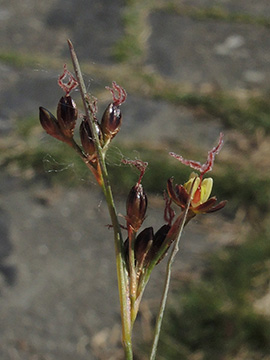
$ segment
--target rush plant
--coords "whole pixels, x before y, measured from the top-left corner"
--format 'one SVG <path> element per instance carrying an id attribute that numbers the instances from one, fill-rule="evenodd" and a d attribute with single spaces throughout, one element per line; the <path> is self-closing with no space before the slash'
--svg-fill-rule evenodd
<path id="1" fill-rule="evenodd" d="M 154 267 L 160 262 L 172 247 L 168 260 L 163 292 L 155 327 L 153 344 L 149 360 L 155 360 L 162 321 L 170 283 L 172 265 L 176 255 L 183 228 L 188 222 L 198 214 L 212 213 L 225 207 L 225 201 L 218 203 L 215 196 L 210 197 L 213 184 L 213 178 L 203 178 L 206 173 L 212 170 L 215 157 L 223 146 L 223 134 L 220 134 L 218 144 L 209 152 L 205 164 L 186 159 L 172 152 L 169 154 L 176 159 L 200 173 L 192 172 L 188 181 L 182 185 L 174 185 L 173 177 L 167 180 L 167 190 L 164 194 L 164 223 L 157 231 L 150 227 L 142 229 L 147 210 L 148 199 L 141 183 L 148 163 L 138 160 L 123 159 L 124 163 L 130 164 L 138 169 L 139 177 L 127 196 L 126 206 L 125 227 L 121 226 L 119 222 L 106 166 L 106 153 L 111 142 L 120 129 L 122 121 L 121 105 L 126 99 L 127 95 L 125 90 L 114 81 L 111 88 L 107 87 L 112 95 L 112 101 L 106 108 L 100 121 L 97 117 L 97 99 L 90 96 L 87 92 L 78 61 L 72 43 L 68 41 L 75 77 L 64 64 L 63 74 L 58 78 L 58 85 L 63 89 L 64 94 L 58 102 L 56 117 L 42 106 L 39 113 L 41 125 L 48 134 L 72 147 L 91 171 L 105 196 L 114 232 L 114 238 L 117 274 L 122 324 L 122 341 L 126 360 L 133 360 L 132 339 L 132 329 L 138 313 L 140 304 L 144 291 Z M 76 105 L 69 93 L 77 87 L 79 87 L 84 109 L 84 115 L 79 119 Z M 74 137 L 74 130 L 78 119 L 80 122 L 79 131 L 80 143 Z M 175 204 L 176 210 L 172 209 Z"/>

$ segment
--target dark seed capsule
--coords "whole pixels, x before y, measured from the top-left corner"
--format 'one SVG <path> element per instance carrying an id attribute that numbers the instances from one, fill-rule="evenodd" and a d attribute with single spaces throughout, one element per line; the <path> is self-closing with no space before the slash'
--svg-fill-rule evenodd
<path id="1" fill-rule="evenodd" d="M 39 114 L 40 122 L 44 130 L 50 135 L 58 139 L 59 140 L 64 141 L 64 137 L 57 121 L 53 114 L 52 114 L 46 109 L 42 107 L 40 107 L 39 110 Z"/>
<path id="2" fill-rule="evenodd" d="M 57 108 L 57 117 L 59 125 L 66 137 L 73 137 L 74 127 L 75 129 L 76 122 L 78 115 L 78 111 L 75 103 L 72 98 L 68 95 L 69 96 L 64 96 L 59 100 Z"/>
<path id="3" fill-rule="evenodd" d="M 127 224 L 131 226 L 136 231 L 140 228 L 145 218 L 146 211 L 147 207 L 147 197 L 143 189 L 142 185 L 137 183 L 136 185 L 132 187 L 128 196 L 126 204 L 127 215 L 126 220 L 127 218 Z"/>
<path id="4" fill-rule="evenodd" d="M 80 135 L 82 146 L 86 154 L 91 157 L 95 157 L 97 153 L 96 154 L 96 150 L 90 126 L 86 119 L 84 119 L 81 124 L 80 127 Z M 101 134 L 99 126 L 97 123 L 95 123 L 96 129 L 101 141 Z"/>
<path id="5" fill-rule="evenodd" d="M 119 131 L 121 126 L 122 118 L 121 112 L 119 106 L 117 106 L 112 103 L 110 103 L 106 109 L 103 115 L 101 122 L 101 129 L 104 139 L 105 142 L 112 139 Z"/>
<path id="6" fill-rule="evenodd" d="M 134 247 L 136 263 L 137 263 L 139 267 L 143 261 L 145 264 L 145 259 L 153 241 L 154 236 L 153 229 L 152 227 L 148 227 L 139 233 L 135 240 L 135 247 Z"/>
<path id="7" fill-rule="evenodd" d="M 167 224 L 164 224 L 155 234 L 153 240 L 153 244 L 150 251 L 149 252 L 149 261 L 150 261 L 154 258 L 161 248 L 165 240 L 168 233 L 171 228 L 171 226 Z M 166 250 L 165 252 L 156 263 L 158 263 L 162 260 L 166 253 Z"/>

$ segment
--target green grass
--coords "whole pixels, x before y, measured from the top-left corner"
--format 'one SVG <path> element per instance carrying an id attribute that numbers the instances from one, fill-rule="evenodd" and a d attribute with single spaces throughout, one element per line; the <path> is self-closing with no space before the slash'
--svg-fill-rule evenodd
<path id="1" fill-rule="evenodd" d="M 19 68 L 32 67 L 34 67 L 36 64 L 35 60 L 32 59 L 34 58 L 30 55 L 24 55 L 17 52 L 13 52 L 9 51 L 11 52 L 1 52 L 0 55 L 0 61 L 8 64 L 11 66 Z"/>
<path id="2" fill-rule="evenodd" d="M 54 144 L 53 141 L 48 141 L 38 148 L 29 146 L 16 153 L 10 152 L 1 154 L 1 168 L 13 173 L 13 169 L 16 169 L 16 174 L 27 180 L 29 171 L 36 180 L 41 179 L 52 185 L 59 184 L 66 187 L 73 186 L 77 186 L 85 183 L 90 184 L 93 180 L 91 175 L 83 163 L 70 148 L 67 147 L 62 144 Z"/>
<path id="3" fill-rule="evenodd" d="M 252 209 L 256 208 L 257 214 L 266 214 L 270 209 L 270 179 L 267 175 L 263 177 L 255 171 L 251 166 L 246 168 L 240 169 L 238 164 L 221 164 L 219 161 L 219 171 L 214 170 L 207 175 L 214 178 L 214 185 L 212 195 L 216 195 L 219 201 L 227 199 L 229 201 L 228 206 L 228 212 L 234 213 L 239 208 Z M 143 185 L 147 193 L 162 194 L 164 189 L 166 189 L 166 183 L 168 179 L 173 176 L 176 184 L 182 184 L 187 181 L 192 170 L 173 159 L 164 151 L 146 149 L 140 146 L 135 146 L 136 152 L 135 154 L 133 148 L 121 147 L 119 143 L 118 148 L 124 157 L 133 158 L 138 153 L 143 161 L 147 161 L 149 164 L 143 179 Z M 116 162 L 112 162 L 109 166 L 109 171 L 112 183 L 116 191 L 122 193 L 126 193 L 136 180 L 138 176 L 137 172 L 132 170 L 126 166 L 115 166 L 120 163 L 120 159 Z"/>
<path id="4" fill-rule="evenodd" d="M 112 51 L 113 58 L 118 62 L 127 62 L 131 60 L 131 61 L 135 62 L 135 60 L 140 60 L 144 53 L 144 52 L 137 40 L 137 38 L 135 34 L 130 34 L 122 37 L 118 42 L 114 44 Z"/>
<path id="5" fill-rule="evenodd" d="M 2 145 L 0 157 L 1 168 L 11 172 L 16 169 L 17 176 L 20 173 L 22 177 L 30 171 L 36 179 L 44 179 L 51 184 L 60 184 L 64 186 L 76 186 L 82 183 L 92 181 L 91 175 L 83 162 L 79 158 L 74 151 L 65 144 L 58 141 L 48 136 L 42 129 L 36 116 L 17 119 L 14 132 L 6 141 L 7 146 Z M 15 147 L 10 145 L 15 143 Z"/>
<path id="6" fill-rule="evenodd" d="M 147 192 L 157 194 L 161 194 L 166 187 L 167 180 L 172 176 L 174 176 L 177 182 L 184 182 L 188 180 L 191 170 L 184 166 L 176 166 L 176 160 L 171 159 L 167 152 L 160 150 L 148 149 L 140 145 L 134 145 L 134 147 L 126 147 L 119 144 L 117 146 L 123 156 L 132 159 L 139 156 L 144 161 L 148 161 L 148 167 L 142 181 L 143 185 Z M 112 182 L 117 191 L 127 191 L 138 179 L 139 172 L 128 166 L 115 166 L 115 162 L 109 165 L 109 171 Z"/>
<path id="7" fill-rule="evenodd" d="M 166 322 L 162 334 L 159 359 L 182 360 L 189 359 L 190 354 L 198 352 L 204 354 L 200 359 L 209 359 L 213 360 L 239 358 L 234 356 L 243 348 L 247 348 L 249 354 L 258 353 L 262 356 L 270 355 L 270 319 L 255 312 L 252 303 L 254 291 L 264 293 L 267 289 L 269 269 L 270 245 L 270 239 L 269 232 L 253 233 L 246 243 L 241 246 L 224 249 L 210 258 L 203 278 L 199 281 L 180 285 L 181 289 L 174 294 L 174 305 L 170 307 L 166 317 Z M 263 278 L 259 286 L 254 285 L 258 277 Z"/>
<path id="8" fill-rule="evenodd" d="M 14 165 L 24 172 L 28 169 L 33 169 L 37 175 L 46 177 L 48 181 L 59 182 L 64 185 L 88 183 L 92 176 L 77 155 L 66 145 L 46 135 L 39 126 L 35 117 L 17 121 L 16 133 L 22 140 L 23 146 L 17 151 L 8 149 L 1 151 L 1 162 L 7 166 Z M 120 195 L 125 195 L 138 179 L 138 172 L 134 169 L 120 163 L 123 157 L 134 159 L 138 157 L 149 163 L 148 168 L 143 179 L 143 184 L 147 193 L 162 194 L 165 189 L 168 178 L 175 177 L 175 183 L 182 184 L 187 181 L 192 170 L 188 167 L 181 164 L 169 156 L 167 152 L 160 149 L 152 149 L 146 148 L 140 144 L 129 146 L 125 146 L 118 142 L 113 142 L 108 152 L 108 168 L 113 188 Z M 208 175 L 214 178 L 214 188 L 212 193 L 217 196 L 218 200 L 229 199 L 228 211 L 234 213 L 240 206 L 249 209 L 256 208 L 260 215 L 270 210 L 270 180 L 266 173 L 264 177 L 255 172 L 252 165 L 240 168 L 237 163 L 233 165 L 218 162 L 218 171 L 214 171 Z M 201 160 L 201 154 L 194 153 L 189 157 Z M 53 168 L 59 166 L 59 171 Z M 52 161 L 47 161 L 49 156 Z"/>
<path id="9" fill-rule="evenodd" d="M 258 25 L 268 27 L 270 26 L 270 22 L 269 18 L 252 14 L 236 12 L 231 12 L 227 10 L 222 6 L 204 7 L 187 6 L 179 5 L 180 4 L 173 1 L 168 1 L 161 7 L 165 11 L 169 11 L 175 14 L 182 16 L 187 16 L 196 20 L 204 21 L 211 20 L 226 21 L 224 22 L 247 24 Z"/>
<path id="10" fill-rule="evenodd" d="M 263 129 L 268 135 L 270 132 L 270 101 L 268 96 L 260 96 L 247 98 L 244 102 L 239 100 L 235 97 L 222 93 L 217 92 L 208 95 L 204 95 L 193 93 L 181 93 L 173 90 L 173 89 L 169 87 L 164 89 L 164 91 L 153 95 L 156 98 L 165 100 L 177 105 L 183 105 L 195 110 L 195 109 L 199 109 L 214 118 L 220 119 L 226 127 L 236 129 L 251 135 L 257 129 Z"/>
<path id="11" fill-rule="evenodd" d="M 141 64 L 142 60 L 145 55 L 145 51 L 146 41 L 144 34 L 147 29 L 147 24 L 146 20 L 148 11 L 151 6 L 152 1 L 146 0 L 141 0 L 137 1 L 126 1 L 126 5 L 122 15 L 122 20 L 124 31 L 122 38 L 121 38 L 113 44 L 112 50 L 112 54 L 115 60 L 122 63 L 125 62 L 131 64 Z"/>
<path id="12" fill-rule="evenodd" d="M 211 175 L 214 179 L 214 190 L 220 199 L 227 199 L 231 202 L 230 207 L 234 214 L 237 209 L 242 207 L 246 209 L 256 209 L 259 214 L 266 214 L 270 209 L 270 179 L 267 175 L 263 177 L 254 170 L 251 166 L 243 170 L 236 165 L 223 164 L 221 173 L 215 175 L 214 170 Z"/>

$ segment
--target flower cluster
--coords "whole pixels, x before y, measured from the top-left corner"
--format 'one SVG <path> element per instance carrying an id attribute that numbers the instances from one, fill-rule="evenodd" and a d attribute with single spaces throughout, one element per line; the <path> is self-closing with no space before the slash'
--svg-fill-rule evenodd
<path id="1" fill-rule="evenodd" d="M 200 172 L 200 175 L 192 172 L 188 181 L 183 185 L 173 185 L 173 178 L 168 179 L 167 184 L 167 189 L 168 197 L 165 193 L 165 200 L 164 219 L 166 223 L 160 227 L 156 233 L 152 227 L 147 227 L 138 233 L 142 225 L 146 215 L 147 205 L 147 197 L 142 186 L 141 181 L 146 168 L 147 164 L 139 160 L 124 160 L 124 162 L 134 165 L 140 172 L 140 176 L 138 182 L 131 189 L 127 198 L 127 213 L 126 218 L 128 234 L 128 238 L 125 243 L 125 248 L 128 271 L 130 275 L 135 270 L 136 278 L 136 299 L 140 296 L 143 289 L 142 284 L 145 284 L 145 278 L 154 266 L 161 261 L 172 243 L 178 236 L 180 227 L 182 223 L 184 210 L 188 207 L 184 226 L 197 214 L 211 213 L 222 209 L 225 205 L 227 201 L 222 201 L 216 205 L 217 199 L 215 196 L 210 197 L 213 185 L 213 178 L 203 178 L 204 174 L 212 170 L 215 157 L 220 150 L 223 144 L 223 134 L 220 134 L 218 145 L 208 152 L 207 161 L 203 164 L 191 160 L 187 160 L 182 157 L 171 152 L 170 155 L 185 164 Z M 180 207 L 181 211 L 178 217 L 172 207 L 172 202 Z M 131 255 L 134 250 L 134 256 Z"/>
<path id="2" fill-rule="evenodd" d="M 215 157 L 219 152 L 223 145 L 223 135 L 221 132 L 219 139 L 218 145 L 210 150 L 208 153 L 208 158 L 204 164 L 191 160 L 187 160 L 180 156 L 170 151 L 170 155 L 178 160 L 182 163 L 189 166 L 194 169 L 200 171 L 200 176 L 193 172 L 190 176 L 189 180 L 183 185 L 177 185 L 173 186 L 173 178 L 170 178 L 167 182 L 167 190 L 170 197 L 174 203 L 184 209 L 190 196 L 191 197 L 190 208 L 189 210 L 194 214 L 215 212 L 221 209 L 226 205 L 226 201 L 222 201 L 216 205 L 217 199 L 215 196 L 209 198 L 213 185 L 213 178 L 207 178 L 203 179 L 204 174 L 212 170 Z"/>
<path id="3" fill-rule="evenodd" d="M 78 82 L 67 69 L 66 65 L 64 65 L 64 71 L 58 80 L 58 85 L 62 88 L 65 93 L 58 102 L 56 117 L 48 110 L 43 107 L 39 108 L 40 123 L 46 132 L 53 137 L 65 143 L 79 151 L 84 159 L 89 165 L 99 183 L 100 181 L 100 171 L 97 159 L 97 146 L 93 132 L 94 130 L 99 139 L 99 143 L 105 152 L 109 143 L 113 139 L 120 129 L 122 120 L 122 115 L 120 109 L 120 105 L 126 100 L 126 94 L 125 90 L 114 82 L 112 84 L 112 88 L 108 88 L 112 94 L 113 99 L 104 112 L 100 122 L 96 118 L 97 108 L 97 100 L 93 99 L 91 103 L 89 100 L 89 109 L 94 120 L 93 122 L 86 116 L 83 115 L 79 130 L 81 143 L 81 148 L 74 139 L 74 131 L 78 115 L 77 107 L 74 101 L 70 96 L 70 92 L 78 86 Z"/>

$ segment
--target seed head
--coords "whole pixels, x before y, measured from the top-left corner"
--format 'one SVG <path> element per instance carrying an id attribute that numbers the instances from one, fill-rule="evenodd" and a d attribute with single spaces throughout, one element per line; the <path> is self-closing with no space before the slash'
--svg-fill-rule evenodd
<path id="1" fill-rule="evenodd" d="M 125 102 L 127 94 L 125 90 L 114 82 L 112 84 L 112 88 L 106 87 L 111 93 L 113 98 L 113 102 L 108 105 L 103 115 L 101 122 L 101 128 L 105 143 L 107 143 L 112 140 L 119 131 L 121 126 L 122 120 L 122 115 L 120 109 L 120 105 Z"/>
<path id="2" fill-rule="evenodd" d="M 93 137 L 90 126 L 87 120 L 85 119 L 84 118 L 80 126 L 80 135 L 82 146 L 86 154 L 90 159 L 94 159 L 97 155 L 96 148 L 94 142 Z M 101 134 L 100 129 L 98 123 L 95 123 L 97 133 L 101 139 Z"/>
<path id="3" fill-rule="evenodd" d="M 39 107 L 39 114 L 40 122 L 43 128 L 48 134 L 61 141 L 65 141 L 64 137 L 60 128 L 57 120 L 54 116 L 53 114 L 52 114 L 46 109 L 42 107 Z"/>
<path id="4" fill-rule="evenodd" d="M 153 241 L 153 244 L 149 252 L 149 261 L 150 261 L 154 258 L 161 248 L 171 227 L 169 224 L 165 224 L 155 233 Z M 167 251 L 158 259 L 157 263 L 158 263 L 162 260 L 165 255 L 165 254 Z"/>
<path id="5" fill-rule="evenodd" d="M 101 128 L 102 132 L 105 142 L 112 140 L 116 135 L 119 131 L 121 126 L 122 120 L 122 115 L 119 106 L 114 105 L 114 103 L 110 103 L 107 107 L 103 115 L 101 122 Z"/>
<path id="6" fill-rule="evenodd" d="M 152 227 L 148 227 L 139 233 L 135 240 L 134 250 L 135 254 L 136 265 L 138 268 L 146 266 L 148 261 L 146 261 L 146 258 L 152 244 L 154 236 L 153 228 Z"/>
<path id="7" fill-rule="evenodd" d="M 68 95 L 69 96 L 64 96 L 59 100 L 57 108 L 57 119 L 62 132 L 66 137 L 72 138 L 73 136 L 74 130 L 76 123 L 78 112 L 76 105 L 72 98 Z"/>
<path id="8" fill-rule="evenodd" d="M 138 230 L 141 226 L 145 218 L 146 211 L 147 207 L 147 197 L 145 193 L 141 184 L 137 183 L 136 184 L 136 185 L 132 187 L 129 193 L 126 204 L 127 215 L 126 217 L 128 228 L 130 225 L 134 231 L 138 231 Z"/>

